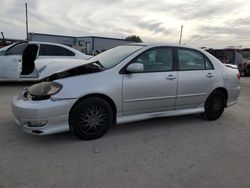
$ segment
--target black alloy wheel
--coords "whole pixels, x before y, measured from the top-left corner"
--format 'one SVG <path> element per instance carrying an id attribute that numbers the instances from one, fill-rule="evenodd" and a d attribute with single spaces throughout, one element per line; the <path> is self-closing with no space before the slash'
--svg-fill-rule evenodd
<path id="1" fill-rule="evenodd" d="M 206 101 L 205 104 L 204 109 L 205 107 L 205 111 L 202 115 L 205 119 L 210 120 L 215 120 L 219 118 L 222 114 L 224 111 L 226 100 L 224 94 L 220 91 L 213 91 L 209 96 Z"/>
<path id="2" fill-rule="evenodd" d="M 86 140 L 90 140 L 98 138 L 104 135 L 109 129 L 113 122 L 113 112 L 111 107 L 108 102 L 101 98 L 97 97 L 92 97 L 90 98 L 84 99 L 74 106 L 70 113 L 69 120 L 70 128 L 73 133 L 74 134 L 81 139 Z"/>

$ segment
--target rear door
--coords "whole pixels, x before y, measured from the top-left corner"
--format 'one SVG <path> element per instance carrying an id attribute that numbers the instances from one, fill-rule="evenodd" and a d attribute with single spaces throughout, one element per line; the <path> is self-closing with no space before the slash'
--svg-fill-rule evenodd
<path id="1" fill-rule="evenodd" d="M 133 114 L 154 112 L 170 110 L 174 109 L 176 96 L 177 84 L 177 74 L 174 68 L 173 48 L 162 47 L 160 48 L 156 48 L 150 49 L 136 57 L 131 63 L 142 63 L 144 66 L 144 72 L 136 73 L 125 73 L 123 79 L 123 111 L 124 115 Z"/>
<path id="2" fill-rule="evenodd" d="M 205 55 L 198 51 L 184 48 L 177 48 L 178 70 L 178 84 L 176 104 L 176 109 L 194 108 L 198 107 L 201 103 L 205 101 L 206 97 L 211 90 L 216 79 L 216 75 L 212 64 L 209 60 Z"/>

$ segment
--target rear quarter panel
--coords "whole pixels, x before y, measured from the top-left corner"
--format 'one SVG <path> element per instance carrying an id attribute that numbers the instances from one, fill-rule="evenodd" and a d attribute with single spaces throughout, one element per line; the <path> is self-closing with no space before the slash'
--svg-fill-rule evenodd
<path id="1" fill-rule="evenodd" d="M 215 57 L 208 53 L 206 53 L 206 54 L 213 63 L 216 73 L 217 81 L 214 83 L 213 90 L 217 88 L 221 87 L 226 89 L 228 93 L 228 103 L 229 103 L 237 101 L 238 98 L 240 93 L 240 81 L 237 79 L 238 69 L 235 69 L 227 67 L 217 59 Z"/>

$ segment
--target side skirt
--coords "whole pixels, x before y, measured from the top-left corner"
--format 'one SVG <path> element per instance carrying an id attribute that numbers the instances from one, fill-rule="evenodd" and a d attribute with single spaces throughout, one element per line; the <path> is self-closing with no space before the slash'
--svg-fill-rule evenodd
<path id="1" fill-rule="evenodd" d="M 117 124 L 122 124 L 127 123 L 144 120 L 155 118 L 166 117 L 176 116 L 187 115 L 203 113 L 205 111 L 203 105 L 198 106 L 200 107 L 189 109 L 183 109 L 179 110 L 165 111 L 158 112 L 146 113 L 131 115 L 124 116 L 122 115 L 117 115 Z"/>

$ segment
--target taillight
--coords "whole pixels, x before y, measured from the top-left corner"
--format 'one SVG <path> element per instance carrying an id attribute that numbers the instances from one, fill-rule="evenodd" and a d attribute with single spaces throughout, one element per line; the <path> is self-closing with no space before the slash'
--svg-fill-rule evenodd
<path id="1" fill-rule="evenodd" d="M 238 71 L 237 75 L 237 79 L 240 80 L 240 73 Z"/>

